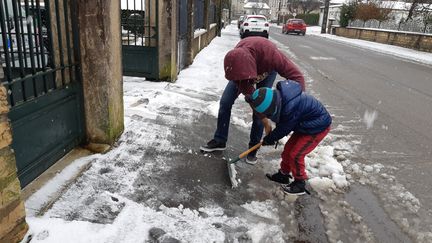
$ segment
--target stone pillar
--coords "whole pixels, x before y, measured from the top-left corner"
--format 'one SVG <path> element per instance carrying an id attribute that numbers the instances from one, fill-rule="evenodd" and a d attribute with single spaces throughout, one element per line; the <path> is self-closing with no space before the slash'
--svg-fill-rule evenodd
<path id="1" fill-rule="evenodd" d="M 153 37 L 156 33 L 157 34 L 154 27 L 157 26 L 156 10 L 157 4 L 157 0 L 149 0 L 144 3 L 146 11 L 145 12 L 145 16 L 144 20 L 148 22 L 148 24 L 144 24 L 146 25 L 145 29 L 146 33 L 145 36 Z M 153 47 L 157 46 L 157 40 L 154 38 L 145 38 L 145 46 L 149 46 Z M 148 29 L 147 25 L 151 26 Z M 151 31 L 148 34 L 147 31 Z"/>
<path id="2" fill-rule="evenodd" d="M 124 130 L 123 90 L 122 67 L 120 22 L 120 1 L 114 0 L 94 1 L 82 0 L 78 0 L 77 7 L 80 43 L 82 78 L 84 94 L 84 102 L 86 129 L 87 138 L 90 144 L 113 144 Z"/>
<path id="3" fill-rule="evenodd" d="M 178 50 L 177 41 L 177 1 L 167 0 L 163 0 L 158 2 L 158 12 L 159 22 L 158 31 L 159 35 L 158 39 L 159 69 L 159 79 L 162 80 L 172 81 L 176 80 L 177 76 L 177 54 Z"/>
<path id="4" fill-rule="evenodd" d="M 7 98 L 7 91 L 0 81 L 0 242 L 18 242 L 22 240 L 28 228 L 25 218 L 25 213 L 24 204 L 21 198 L 21 192 L 20 183 L 17 176 L 17 172 L 15 156 L 10 146 L 12 142 L 11 130 L 7 115 L 9 111 L 9 108 Z M 3 70 L 0 64 L 0 80 L 3 81 Z"/>

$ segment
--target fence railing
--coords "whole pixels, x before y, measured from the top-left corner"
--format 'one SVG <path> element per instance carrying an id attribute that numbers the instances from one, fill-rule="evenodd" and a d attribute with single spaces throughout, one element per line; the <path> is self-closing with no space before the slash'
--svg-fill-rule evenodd
<path id="1" fill-rule="evenodd" d="M 373 28 L 387 30 L 391 30 L 422 33 L 432 34 L 432 24 L 425 24 L 423 21 L 416 19 L 403 22 L 402 21 L 398 23 L 392 20 L 384 21 L 379 21 L 374 19 L 366 21 L 358 20 L 359 19 L 349 22 L 349 27 L 356 27 Z"/>

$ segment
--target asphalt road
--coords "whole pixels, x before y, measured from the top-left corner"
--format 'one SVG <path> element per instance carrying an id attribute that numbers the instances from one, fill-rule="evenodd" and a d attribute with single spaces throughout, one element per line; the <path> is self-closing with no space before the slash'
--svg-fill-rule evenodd
<path id="1" fill-rule="evenodd" d="M 334 116 L 334 127 L 345 122 L 355 121 L 353 126 L 345 132 L 347 136 L 353 134 L 361 136 L 361 144 L 356 156 L 361 163 L 368 164 L 380 163 L 388 168 L 392 168 L 397 182 L 401 183 L 406 189 L 419 199 L 426 216 L 431 218 L 432 200 L 432 160 L 431 156 L 432 148 L 432 67 L 386 54 L 379 53 L 340 42 L 314 36 L 283 35 L 278 28 L 271 28 L 271 38 L 279 43 L 305 73 L 311 85 L 312 93 L 318 93 L 319 99 L 329 107 Z M 369 129 L 362 120 L 366 112 L 377 114 L 376 118 Z"/>

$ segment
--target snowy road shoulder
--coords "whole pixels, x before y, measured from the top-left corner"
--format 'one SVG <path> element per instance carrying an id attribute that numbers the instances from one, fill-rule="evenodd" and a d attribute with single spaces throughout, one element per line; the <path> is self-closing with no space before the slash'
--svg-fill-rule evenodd
<path id="1" fill-rule="evenodd" d="M 352 39 L 334 35 L 326 34 L 321 34 L 321 27 L 317 26 L 307 27 L 307 34 L 329 39 L 347 44 L 354 46 L 363 48 L 394 56 L 396 57 L 405 59 L 428 65 L 432 65 L 432 53 L 424 52 L 402 47 L 374 42 L 357 39 Z"/>

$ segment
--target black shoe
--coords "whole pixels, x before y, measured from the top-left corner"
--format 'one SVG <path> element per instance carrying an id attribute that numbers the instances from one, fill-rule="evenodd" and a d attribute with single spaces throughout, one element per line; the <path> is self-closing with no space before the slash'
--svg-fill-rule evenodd
<path id="1" fill-rule="evenodd" d="M 308 192 L 307 191 L 305 188 L 305 184 L 306 184 L 304 180 L 294 180 L 291 184 L 287 185 L 282 185 L 282 190 L 283 188 L 284 193 L 291 195 L 302 195 Z"/>
<path id="2" fill-rule="evenodd" d="M 288 174 L 283 174 L 280 169 L 278 172 L 272 175 L 270 174 L 266 174 L 266 177 L 271 180 L 275 182 L 277 182 L 283 184 L 289 184 L 292 177 Z"/>
<path id="3" fill-rule="evenodd" d="M 257 154 L 257 150 L 255 150 L 251 152 L 246 156 L 246 163 L 253 165 L 255 165 L 257 163 L 257 159 L 256 154 Z"/>
<path id="4" fill-rule="evenodd" d="M 199 148 L 203 151 L 208 152 L 218 151 L 222 151 L 226 149 L 226 143 L 224 142 L 219 142 L 214 139 L 211 139 L 207 144 L 207 145 L 202 146 Z"/>

